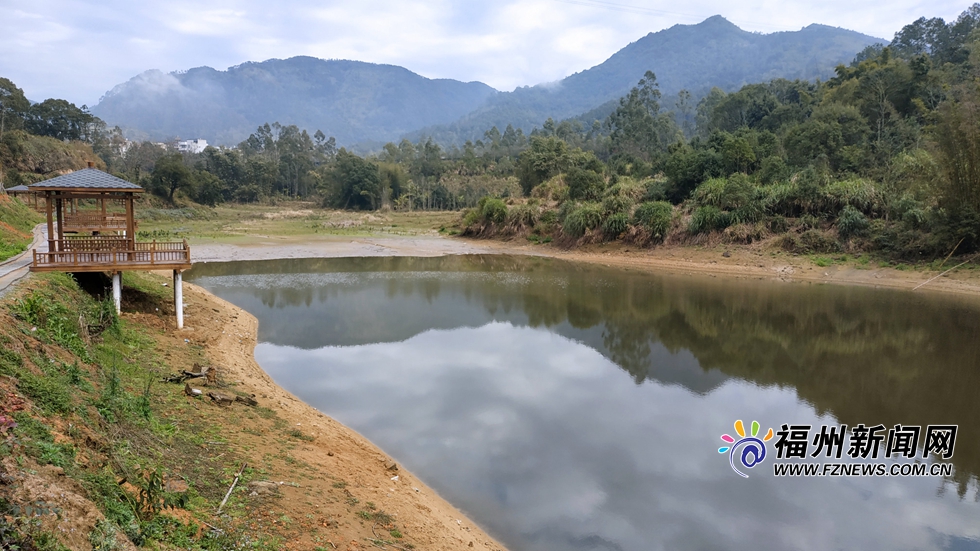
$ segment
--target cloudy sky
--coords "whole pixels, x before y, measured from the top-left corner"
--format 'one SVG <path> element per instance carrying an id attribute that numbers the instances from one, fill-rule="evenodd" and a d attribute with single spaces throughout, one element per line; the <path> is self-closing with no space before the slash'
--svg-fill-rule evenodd
<path id="1" fill-rule="evenodd" d="M 203 2 L 199 0 L 0 0 L 0 76 L 13 80 L 35 102 L 53 96 L 93 106 L 106 91 L 146 69 L 159 69 L 168 72 L 202 66 L 224 69 L 243 62 L 306 55 L 329 59 L 348 59 L 401 65 L 427 77 L 482 81 L 501 90 L 556 80 L 600 63 L 632 40 L 676 24 L 693 24 L 719 13 L 744 29 L 763 33 L 796 30 L 813 22 L 842 27 L 889 39 L 904 25 L 921 16 L 953 19 L 970 4 L 962 0 L 894 0 L 888 3 L 845 0 L 753 0 L 749 1 L 695 0 L 684 2 L 628 0 L 362 0 L 355 2 L 300 0 L 231 0 Z"/>

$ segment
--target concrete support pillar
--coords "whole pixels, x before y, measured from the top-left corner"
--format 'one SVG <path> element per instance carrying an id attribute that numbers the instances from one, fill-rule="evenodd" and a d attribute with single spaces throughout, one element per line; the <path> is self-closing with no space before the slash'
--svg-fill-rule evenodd
<path id="1" fill-rule="evenodd" d="M 175 309 L 178 330 L 183 328 L 183 306 L 182 283 L 182 273 L 178 270 L 174 270 L 173 275 L 174 298 L 175 302 Z"/>
<path id="2" fill-rule="evenodd" d="M 114 272 L 112 275 L 112 291 L 113 299 L 117 315 L 121 313 L 121 293 L 122 285 L 121 272 Z"/>

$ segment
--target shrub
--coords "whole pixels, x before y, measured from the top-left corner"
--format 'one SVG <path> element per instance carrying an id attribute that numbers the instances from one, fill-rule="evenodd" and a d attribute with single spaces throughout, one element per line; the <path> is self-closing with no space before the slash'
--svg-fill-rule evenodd
<path id="1" fill-rule="evenodd" d="M 635 202 L 630 197 L 622 195 L 612 195 L 606 197 L 602 203 L 602 207 L 603 215 L 608 217 L 612 215 L 621 213 L 628 216 Z"/>
<path id="2" fill-rule="evenodd" d="M 763 238 L 765 234 L 765 226 L 761 224 L 737 224 L 728 227 L 724 230 L 723 235 L 726 241 L 732 243 L 751 244 L 752 242 Z"/>
<path id="3" fill-rule="evenodd" d="M 647 190 L 645 183 L 639 183 L 629 177 L 620 176 L 617 181 L 606 190 L 604 194 L 605 197 L 616 196 L 621 196 L 631 199 L 634 203 L 641 200 L 646 194 Z"/>
<path id="4" fill-rule="evenodd" d="M 669 184 L 667 180 L 662 178 L 660 179 L 648 179 L 643 182 L 645 192 L 642 198 L 637 200 L 650 201 L 665 201 L 668 199 L 669 189 Z"/>
<path id="5" fill-rule="evenodd" d="M 508 211 L 507 207 L 502 199 L 497 198 L 483 197 L 480 201 L 478 206 L 482 220 L 489 223 L 498 224 L 502 223 L 506 220 Z"/>
<path id="6" fill-rule="evenodd" d="M 820 224 L 820 219 L 813 215 L 809 214 L 804 214 L 798 218 L 797 222 L 799 229 L 803 230 L 818 229 Z"/>
<path id="7" fill-rule="evenodd" d="M 758 176 L 763 184 L 772 184 L 779 181 L 788 176 L 788 170 L 786 165 L 782 158 L 777 155 L 773 155 L 762 160 L 761 166 L 758 172 Z"/>
<path id="8" fill-rule="evenodd" d="M 712 206 L 722 208 L 726 208 L 725 194 L 725 190 L 727 182 L 725 178 L 712 178 L 703 183 L 694 190 L 692 197 L 695 203 L 700 206 Z"/>
<path id="9" fill-rule="evenodd" d="M 800 235 L 799 242 L 803 253 L 829 253 L 836 252 L 840 249 L 838 243 L 826 233 L 819 230 L 809 230 Z"/>
<path id="10" fill-rule="evenodd" d="M 789 224 L 785 217 L 778 215 L 770 216 L 766 221 L 766 225 L 771 233 L 783 233 L 789 230 Z"/>
<path id="11" fill-rule="evenodd" d="M 507 221 L 508 225 L 516 228 L 525 227 L 533 227 L 537 221 L 537 208 L 528 204 L 523 204 L 513 207 L 507 214 Z"/>
<path id="12" fill-rule="evenodd" d="M 567 201 L 561 204 L 557 212 L 557 217 L 558 221 L 564 224 L 565 221 L 570 214 L 579 208 L 581 204 L 575 201 Z"/>
<path id="13" fill-rule="evenodd" d="M 634 224 L 641 225 L 647 229 L 654 237 L 662 239 L 666 236 L 670 228 L 673 216 L 673 208 L 671 204 L 665 201 L 655 201 L 641 204 L 634 212 Z"/>
<path id="14" fill-rule="evenodd" d="M 590 170 L 585 170 L 578 168 L 573 168 L 567 173 L 566 180 L 568 184 L 569 191 L 568 195 L 570 199 L 596 201 L 602 198 L 603 193 L 605 190 L 605 180 L 602 175 Z"/>
<path id="15" fill-rule="evenodd" d="M 586 203 L 569 214 L 565 219 L 563 226 L 563 232 L 570 236 L 577 238 L 583 236 L 586 231 L 599 227 L 602 219 L 600 206 L 595 203 Z"/>
<path id="16" fill-rule="evenodd" d="M 865 234 L 869 226 L 869 222 L 863 213 L 851 205 L 847 205 L 841 211 L 838 217 L 837 224 L 838 233 L 842 238 L 847 239 L 853 236 L 857 236 Z"/>
<path id="17" fill-rule="evenodd" d="M 533 188 L 531 192 L 531 197 L 545 200 L 546 201 L 553 200 L 551 201 L 562 202 L 568 199 L 569 195 L 569 188 L 565 181 L 564 176 L 560 174 L 553 177 L 546 182 Z"/>
<path id="18" fill-rule="evenodd" d="M 688 232 L 694 234 L 706 233 L 712 231 L 722 230 L 728 227 L 731 223 L 731 217 L 729 213 L 721 210 L 717 207 L 711 205 L 698 207 L 694 212 L 688 226 Z"/>
<path id="19" fill-rule="evenodd" d="M 728 212 L 730 217 L 729 223 L 751 223 L 760 220 L 764 214 L 765 210 L 762 193 L 750 178 L 743 174 L 734 174 L 727 178 L 714 178 L 707 181 L 697 188 L 694 193 L 694 202 L 700 206 L 710 206 Z"/>
<path id="20" fill-rule="evenodd" d="M 839 212 L 842 208 L 849 206 L 866 214 L 871 214 L 882 211 L 884 202 L 882 196 L 871 181 L 859 178 L 851 178 L 851 179 L 833 182 L 827 185 L 824 191 L 824 209 L 829 212 Z"/>
<path id="21" fill-rule="evenodd" d="M 629 219 L 627 213 L 619 212 L 607 217 L 603 225 L 603 231 L 606 236 L 614 238 L 625 232 L 629 227 Z"/>

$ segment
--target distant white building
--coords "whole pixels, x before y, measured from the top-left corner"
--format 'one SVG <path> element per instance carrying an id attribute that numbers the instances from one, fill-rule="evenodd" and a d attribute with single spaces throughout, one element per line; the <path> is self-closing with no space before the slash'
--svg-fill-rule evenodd
<path id="1" fill-rule="evenodd" d="M 203 139 L 196 139 L 192 140 L 179 141 L 177 145 L 178 151 L 185 153 L 189 153 L 198 154 L 203 152 L 208 145 L 207 141 Z"/>

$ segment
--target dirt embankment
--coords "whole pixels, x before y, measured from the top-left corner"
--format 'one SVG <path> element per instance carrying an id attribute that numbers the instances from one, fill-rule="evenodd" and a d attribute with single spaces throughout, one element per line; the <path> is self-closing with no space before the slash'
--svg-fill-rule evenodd
<path id="1" fill-rule="evenodd" d="M 438 550 L 478 549 L 499 550 L 504 548 L 443 499 L 363 437 L 278 387 L 253 359 L 258 322 L 252 315 L 190 283 L 185 287 L 187 326 L 183 331 L 167 331 L 165 347 L 177 351 L 185 344 L 201 344 L 207 357 L 236 392 L 254 394 L 260 405 L 275 411 L 280 431 L 270 431 L 265 420 L 241 414 L 245 407 L 238 404 L 223 409 L 203 403 L 200 407 L 215 407 L 215 421 L 253 467 L 266 471 L 264 477 L 277 483 L 272 498 L 252 495 L 248 517 L 257 529 L 280 534 L 292 549 L 370 549 L 372 539 L 395 541 L 387 547 Z M 391 525 L 364 518 L 380 510 L 393 518 Z M 276 434 L 282 431 L 301 437 L 297 445 L 290 446 Z M 401 533 L 401 538 L 391 535 L 392 525 Z"/>

